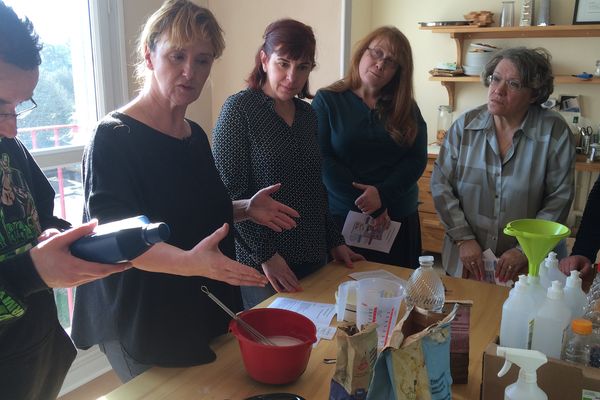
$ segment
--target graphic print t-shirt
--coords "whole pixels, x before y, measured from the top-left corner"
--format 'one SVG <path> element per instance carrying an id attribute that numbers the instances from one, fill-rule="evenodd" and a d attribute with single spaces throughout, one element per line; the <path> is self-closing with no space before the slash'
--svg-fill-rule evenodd
<path id="1" fill-rule="evenodd" d="M 6 150 L 1 140 L 0 143 L 0 257 L 0 261 L 5 260 L 26 251 L 35 245 L 37 238 L 41 232 L 38 214 L 30 191 L 22 172 L 11 163 L 11 156 Z"/>

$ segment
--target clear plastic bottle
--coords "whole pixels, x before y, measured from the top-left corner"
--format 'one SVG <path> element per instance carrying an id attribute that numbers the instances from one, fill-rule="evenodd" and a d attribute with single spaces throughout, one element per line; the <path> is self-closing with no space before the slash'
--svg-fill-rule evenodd
<path id="1" fill-rule="evenodd" d="M 572 320 L 570 329 L 565 330 L 561 354 L 561 359 L 567 361 L 587 366 L 589 364 L 590 356 L 590 347 L 592 335 L 592 324 L 590 320 L 577 318 Z"/>
<path id="2" fill-rule="evenodd" d="M 537 276 L 528 275 L 527 280 L 529 287 L 529 292 L 533 299 L 535 304 L 539 305 L 544 303 L 547 295 L 547 289 L 543 288 L 540 283 L 540 278 Z"/>
<path id="3" fill-rule="evenodd" d="M 535 316 L 535 305 L 532 298 L 528 293 L 526 281 L 520 277 L 511 291 L 508 298 L 504 303 L 502 309 L 502 316 L 500 330 L 500 346 L 514 348 L 527 349 L 529 341 L 529 327 Z"/>
<path id="4" fill-rule="evenodd" d="M 533 332 L 531 345 L 531 349 L 540 351 L 550 357 L 559 358 L 561 352 L 563 333 L 571 320 L 571 312 L 564 300 L 564 294 L 560 282 L 554 281 L 547 292 L 547 298 L 537 312 L 533 324 Z"/>
<path id="5" fill-rule="evenodd" d="M 542 275 L 540 272 L 540 283 L 542 287 L 546 289 L 550 287 L 552 282 L 556 280 L 560 281 L 564 288 L 566 281 L 566 276 L 559 268 L 559 261 L 555 252 L 550 252 L 543 262 L 545 269 L 545 273 Z"/>
<path id="6" fill-rule="evenodd" d="M 579 275 L 579 271 L 572 270 L 569 277 L 567 277 L 564 291 L 565 299 L 568 305 L 571 310 L 573 318 L 579 318 L 583 316 L 586 303 L 586 296 L 582 289 L 582 281 Z"/>
<path id="7" fill-rule="evenodd" d="M 597 60 L 596 63 L 594 76 L 598 78 L 600 78 L 600 60 Z"/>
<path id="8" fill-rule="evenodd" d="M 412 305 L 428 310 L 436 312 L 441 312 L 445 301 L 445 293 L 442 281 L 438 273 L 433 268 L 434 259 L 433 256 L 421 256 L 419 259 L 420 267 L 415 270 L 410 277 L 407 284 L 407 302 Z"/>
<path id="9" fill-rule="evenodd" d="M 586 305 L 584 311 L 584 318 L 591 320 L 592 322 L 594 332 L 600 335 L 600 273 L 596 273 L 596 275 L 591 285 L 586 298 Z"/>

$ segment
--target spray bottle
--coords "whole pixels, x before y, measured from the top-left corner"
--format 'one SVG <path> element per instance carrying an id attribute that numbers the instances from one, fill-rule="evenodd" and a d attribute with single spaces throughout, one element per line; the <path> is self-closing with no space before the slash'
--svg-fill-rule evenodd
<path id="1" fill-rule="evenodd" d="M 497 347 L 497 355 L 505 358 L 505 362 L 497 377 L 503 377 L 509 370 L 514 362 L 520 367 L 518 379 L 516 382 L 506 387 L 504 398 L 506 400 L 548 400 L 546 393 L 539 388 L 537 384 L 537 374 L 536 372 L 539 367 L 547 362 L 547 357 L 540 351 L 509 348 L 505 347 Z"/>

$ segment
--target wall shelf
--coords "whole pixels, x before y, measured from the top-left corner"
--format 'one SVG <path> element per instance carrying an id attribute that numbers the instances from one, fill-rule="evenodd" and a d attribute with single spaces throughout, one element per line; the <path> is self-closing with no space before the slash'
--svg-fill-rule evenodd
<path id="1" fill-rule="evenodd" d="M 567 25 L 512 27 L 489 27 L 467 26 L 419 27 L 420 30 L 428 30 L 434 33 L 448 34 L 455 41 L 457 54 L 456 58 L 458 66 L 462 66 L 462 60 L 464 40 L 487 38 L 554 38 L 577 37 L 600 37 L 600 24 L 590 24 L 588 25 Z M 454 109 L 454 95 L 456 83 L 464 83 L 481 82 L 478 76 L 460 76 L 458 77 L 430 77 L 429 80 L 434 81 L 438 81 L 448 90 L 449 102 L 450 106 Z M 586 81 L 567 75 L 557 75 L 555 78 L 555 84 L 600 84 L 600 78 L 596 78 Z"/>
<path id="2" fill-rule="evenodd" d="M 438 81 L 445 87 L 448 93 L 449 100 L 449 104 L 454 110 L 455 87 L 455 83 L 481 83 L 481 80 L 479 76 L 468 76 L 446 77 L 429 76 L 429 81 Z M 584 80 L 568 75 L 556 75 L 554 81 L 555 84 L 600 84 L 600 78 L 595 77 L 589 80 Z"/>

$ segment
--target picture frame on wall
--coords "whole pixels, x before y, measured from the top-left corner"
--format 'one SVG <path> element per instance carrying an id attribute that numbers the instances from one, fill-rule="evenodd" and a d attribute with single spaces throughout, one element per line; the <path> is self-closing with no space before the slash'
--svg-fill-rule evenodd
<path id="1" fill-rule="evenodd" d="M 576 0 L 575 5 L 573 19 L 573 24 L 600 24 L 600 0 Z"/>

